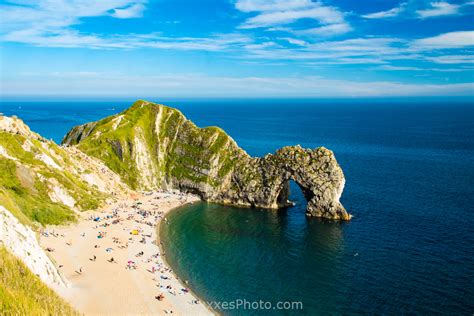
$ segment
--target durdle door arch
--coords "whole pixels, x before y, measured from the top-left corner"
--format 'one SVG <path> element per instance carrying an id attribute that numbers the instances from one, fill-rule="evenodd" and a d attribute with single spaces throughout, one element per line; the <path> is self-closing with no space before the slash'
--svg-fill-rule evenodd
<path id="1" fill-rule="evenodd" d="M 330 168 L 333 164 L 329 162 L 324 163 L 324 172 L 321 171 L 321 159 L 314 159 L 318 166 L 307 165 L 308 160 L 301 157 L 305 155 L 295 153 L 298 151 L 291 150 L 283 156 L 285 156 L 288 163 L 282 163 L 281 168 L 280 182 L 277 193 L 276 202 L 279 208 L 290 206 L 292 202 L 288 202 L 290 190 L 289 184 L 292 179 L 298 185 L 302 192 L 307 203 L 306 212 L 308 216 L 322 217 L 331 219 L 350 220 L 351 216 L 345 209 L 339 201 L 343 191 L 345 180 L 341 169 L 337 166 Z M 334 159 L 332 153 L 326 157 L 330 160 Z"/>

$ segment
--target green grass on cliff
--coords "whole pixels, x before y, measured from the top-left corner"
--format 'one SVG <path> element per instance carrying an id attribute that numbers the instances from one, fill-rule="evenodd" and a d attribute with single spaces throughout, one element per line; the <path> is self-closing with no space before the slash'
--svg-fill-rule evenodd
<path id="1" fill-rule="evenodd" d="M 109 117 L 99 122 L 95 128 L 93 134 L 99 134 L 101 137 L 88 137 L 79 144 L 79 148 L 88 155 L 96 157 L 103 161 L 112 170 L 119 174 L 124 181 L 133 188 L 138 188 L 138 183 L 139 173 L 132 162 L 133 160 L 134 140 L 136 136 L 143 136 L 145 141 L 153 138 L 151 134 L 153 131 L 154 118 L 157 110 L 147 106 L 141 106 L 141 102 L 135 102 L 133 107 L 119 114 L 124 116 L 119 128 L 115 129 L 113 127 L 115 117 Z M 122 157 L 120 157 L 114 146 L 120 146 L 121 153 Z M 137 135 L 138 127 L 145 134 L 143 135 Z M 147 146 L 152 146 L 149 150 L 154 150 L 155 148 L 146 141 Z"/>
<path id="2" fill-rule="evenodd" d="M 0 315 L 78 315 L 71 306 L 58 296 L 54 291 L 49 288 L 18 259 L 7 251 L 4 246 L 0 246 Z"/>
<path id="3" fill-rule="evenodd" d="M 219 186 L 223 177 L 235 167 L 241 151 L 234 144 L 223 130 L 217 127 L 200 128 L 186 118 L 179 110 L 165 106 L 138 100 L 132 107 L 113 117 L 106 118 L 98 122 L 92 134 L 79 143 L 79 148 L 87 154 L 99 158 L 110 168 L 119 174 L 124 181 L 133 188 L 140 188 L 141 179 L 134 160 L 134 145 L 137 137 L 143 142 L 149 155 L 149 161 L 154 167 L 154 177 L 158 188 L 163 180 L 175 179 L 179 181 L 186 179 L 196 183 L 207 183 L 213 186 Z M 208 176 L 208 171 L 212 168 L 217 166 L 217 178 Z M 122 120 L 116 129 L 111 127 L 116 123 L 115 119 L 121 114 Z M 159 131 L 156 130 L 156 118 L 160 113 Z M 158 157 L 158 152 L 165 153 L 162 160 Z"/>
<path id="4" fill-rule="evenodd" d="M 63 163 L 55 159 L 53 155 L 49 155 L 59 165 L 67 166 L 72 165 L 63 149 L 52 143 L 45 144 L 35 139 L 28 140 L 25 137 L 4 132 L 0 132 L 0 144 L 13 159 L 0 156 L 0 203 L 24 224 L 32 226 L 35 221 L 43 225 L 52 224 L 56 225 L 74 221 L 76 216 L 71 209 L 62 203 L 54 202 L 50 199 L 47 179 L 53 180 L 66 190 L 74 199 L 78 208 L 84 210 L 97 208 L 106 197 L 68 171 L 55 169 L 48 166 L 40 160 L 35 158 L 35 155 L 43 153 L 48 154 L 43 145 L 49 146 L 50 150 L 63 157 Z M 27 141 L 31 141 L 31 148 L 27 151 L 22 146 Z"/>
<path id="5" fill-rule="evenodd" d="M 6 208 L 23 223 L 31 226 L 33 221 L 44 225 L 49 224 L 61 224 L 65 222 L 74 221 L 75 217 L 74 213 L 66 206 L 59 203 L 54 203 L 49 199 L 46 186 L 40 181 L 35 181 L 30 188 L 23 186 L 17 175 L 17 166 L 13 161 L 0 157 L 0 170 L 3 170 L 0 174 L 0 204 Z"/>

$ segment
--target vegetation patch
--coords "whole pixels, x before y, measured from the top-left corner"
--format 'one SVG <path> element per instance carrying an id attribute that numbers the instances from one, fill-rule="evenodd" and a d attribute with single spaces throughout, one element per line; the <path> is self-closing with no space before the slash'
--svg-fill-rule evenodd
<path id="1" fill-rule="evenodd" d="M 49 288 L 18 259 L 7 251 L 5 247 L 0 245 L 0 315 L 79 315 L 73 308 Z"/>

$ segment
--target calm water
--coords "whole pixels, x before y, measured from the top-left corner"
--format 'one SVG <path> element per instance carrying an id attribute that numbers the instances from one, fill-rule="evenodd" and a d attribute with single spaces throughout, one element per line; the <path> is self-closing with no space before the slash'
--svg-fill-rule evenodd
<path id="1" fill-rule="evenodd" d="M 275 314 L 290 314 L 417 313 L 474 314 L 474 198 L 474 108 L 472 104 L 369 102 L 338 102 L 286 101 L 205 101 L 165 102 L 181 109 L 186 116 L 201 126 L 220 125 L 251 155 L 263 155 L 285 145 L 300 144 L 306 147 L 326 146 L 334 151 L 347 179 L 342 202 L 355 217 L 350 223 L 324 223 L 304 216 L 305 201 L 299 189 L 293 185 L 291 198 L 297 202 L 296 206 L 281 212 L 239 209 L 201 203 L 187 207 L 173 213 L 161 231 L 169 259 L 179 275 L 186 279 L 204 300 L 230 301 L 240 299 L 250 301 L 302 301 L 303 311 L 269 311 Z M 71 126 L 110 115 L 130 105 L 123 102 L 70 103 L 16 103 L 0 103 L 0 111 L 8 115 L 16 114 L 44 136 L 59 141 Z M 247 310 L 228 310 L 220 312 L 231 315 L 256 314 Z"/>

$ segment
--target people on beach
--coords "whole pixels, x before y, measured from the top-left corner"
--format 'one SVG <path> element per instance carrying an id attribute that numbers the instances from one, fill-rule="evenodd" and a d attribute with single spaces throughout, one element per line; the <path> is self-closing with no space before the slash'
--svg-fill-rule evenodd
<path id="1" fill-rule="evenodd" d="M 152 300 L 163 301 L 168 295 L 189 297 L 189 290 L 176 284 L 176 279 L 172 274 L 172 270 L 163 263 L 162 258 L 164 254 L 158 247 L 161 243 L 157 238 L 155 228 L 160 220 L 169 221 L 164 217 L 166 213 L 159 208 L 167 207 L 166 203 L 172 203 L 173 196 L 167 196 L 159 195 L 155 200 L 161 200 L 154 205 L 150 203 L 154 196 L 151 197 L 149 201 L 145 200 L 143 204 L 139 203 L 115 203 L 115 208 L 100 212 L 100 216 L 95 215 L 90 217 L 87 222 L 88 228 L 84 231 L 79 230 L 67 237 L 74 237 L 65 240 L 67 245 L 72 247 L 73 241 L 76 247 L 82 247 L 86 240 L 93 253 L 81 260 L 91 260 L 83 266 L 87 272 L 85 281 L 101 269 L 101 263 L 92 263 L 103 260 L 104 256 L 101 257 L 99 248 L 105 249 L 106 253 L 115 255 L 105 259 L 110 263 L 118 263 L 127 262 L 125 270 L 139 270 L 132 273 L 130 277 L 134 278 L 138 276 L 137 272 L 141 273 L 145 272 L 147 278 L 153 279 L 153 284 L 157 286 L 159 292 L 154 296 L 147 298 Z M 44 237 L 52 239 L 67 236 L 64 234 L 58 234 L 53 231 L 44 230 L 40 232 Z M 127 260 L 128 251 L 121 250 L 130 247 L 130 254 L 136 253 L 134 260 Z M 192 300 L 192 295 L 181 304 L 197 304 L 198 300 Z M 78 280 L 84 271 L 81 266 L 74 271 Z M 173 314 L 173 309 L 165 310 L 165 314 Z M 92 239 L 85 239 L 81 242 L 81 237 L 86 237 L 86 233 Z M 54 252 L 54 248 L 48 247 L 45 251 Z M 115 265 L 110 265 L 110 271 L 115 271 Z M 78 266 L 85 263 L 78 258 Z M 65 249 L 63 240 L 61 249 Z M 174 197 L 176 201 L 182 199 Z M 94 253 L 99 253 L 99 258 Z M 93 239 L 94 233 L 97 239 Z M 63 271 L 67 274 L 67 268 Z M 146 276 L 141 274 L 139 278 Z M 64 265 L 59 265 L 60 269 Z"/>

